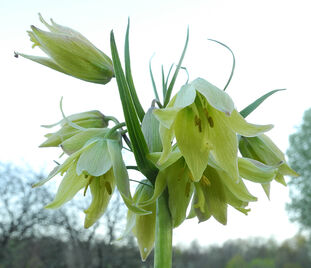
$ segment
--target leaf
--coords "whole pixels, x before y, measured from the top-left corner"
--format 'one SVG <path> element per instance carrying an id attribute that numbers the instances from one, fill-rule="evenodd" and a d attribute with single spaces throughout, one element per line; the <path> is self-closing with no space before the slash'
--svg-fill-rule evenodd
<path id="1" fill-rule="evenodd" d="M 286 89 L 275 89 L 277 90 L 273 90 L 267 93 L 249 105 L 240 112 L 241 115 L 245 118 L 251 113 L 265 100 L 270 96 L 279 91 L 282 91 Z"/>
<path id="2" fill-rule="evenodd" d="M 213 39 L 209 39 L 207 40 L 212 41 L 217 43 L 223 46 L 229 50 L 232 55 L 233 59 L 233 62 L 230 76 L 223 90 L 224 92 L 230 83 L 234 73 L 235 67 L 235 56 L 232 50 L 228 46 L 221 42 Z"/>
<path id="3" fill-rule="evenodd" d="M 141 121 L 142 121 L 145 114 L 145 113 L 139 100 L 136 92 L 132 76 L 131 69 L 130 59 L 129 44 L 129 33 L 130 23 L 130 19 L 128 19 L 128 23 L 125 40 L 125 50 L 124 54 L 125 60 L 125 68 L 126 78 L 131 96 L 136 110 L 138 116 L 140 120 Z"/>
<path id="4" fill-rule="evenodd" d="M 170 100 L 170 99 L 174 85 L 178 75 L 178 73 L 181 67 L 182 62 L 184 58 L 186 51 L 189 39 L 189 27 L 187 30 L 187 35 L 185 45 L 181 56 L 179 62 L 177 66 L 174 74 L 167 90 L 165 96 L 164 103 L 164 107 L 166 107 Z"/>
<path id="5" fill-rule="evenodd" d="M 113 31 L 111 31 L 110 41 L 113 64 L 119 91 L 120 97 L 122 103 L 123 111 L 128 132 L 131 142 L 134 155 L 138 166 L 140 171 L 149 179 L 154 180 L 157 174 L 157 169 L 146 157 L 149 152 L 144 136 L 142 132 L 140 124 L 135 108 L 128 84 L 125 78 L 124 74 L 119 57 L 114 37 Z"/>
<path id="6" fill-rule="evenodd" d="M 149 63 L 149 68 L 150 76 L 152 84 L 155 97 L 157 101 L 160 101 L 157 90 L 156 85 L 155 83 L 153 74 L 151 64 L 152 59 L 154 55 L 150 58 Z"/>

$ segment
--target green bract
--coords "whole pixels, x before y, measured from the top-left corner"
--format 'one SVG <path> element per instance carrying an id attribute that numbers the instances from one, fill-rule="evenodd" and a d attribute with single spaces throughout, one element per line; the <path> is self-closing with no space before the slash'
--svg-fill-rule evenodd
<path id="1" fill-rule="evenodd" d="M 96 47 L 82 35 L 73 29 L 56 24 L 52 19 L 50 24 L 46 23 L 40 14 L 39 15 L 41 22 L 48 28 L 50 32 L 44 31 L 39 29 L 34 26 L 31 26 L 32 31 L 28 32 L 30 38 L 33 43 L 33 47 L 37 46 L 50 57 L 44 57 L 34 56 L 17 53 L 16 54 L 51 68 L 58 71 L 86 81 L 95 83 L 104 84 L 108 83 L 114 75 L 114 72 L 111 59 Z"/>

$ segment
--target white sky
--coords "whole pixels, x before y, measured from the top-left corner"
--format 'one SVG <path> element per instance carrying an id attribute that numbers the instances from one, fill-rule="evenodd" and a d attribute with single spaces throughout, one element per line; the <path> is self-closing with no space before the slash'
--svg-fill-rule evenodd
<path id="1" fill-rule="evenodd" d="M 122 53 L 127 17 L 131 17 L 131 54 L 134 79 L 139 95 L 145 108 L 149 106 L 153 97 L 148 68 L 148 61 L 154 52 L 153 66 L 157 81 L 160 87 L 160 68 L 162 63 L 167 71 L 171 63 L 177 63 L 185 41 L 187 25 L 190 27 L 190 41 L 184 64 L 188 69 L 191 80 L 199 76 L 220 87 L 225 85 L 231 69 L 231 55 L 223 47 L 211 42 L 207 42 L 207 38 L 216 39 L 229 45 L 234 52 L 237 60 L 235 75 L 227 91 L 232 97 L 239 111 L 258 97 L 273 89 L 288 88 L 265 102 L 248 120 L 253 123 L 271 123 L 276 126 L 269 134 L 284 152 L 288 145 L 288 137 L 300 123 L 304 110 L 310 107 L 310 81 L 311 47 L 310 30 L 311 22 L 309 1 L 224 0 L 194 1 L 142 1 L 56 0 L 52 1 L 32 0 L 16 0 L 2 1 L 0 10 L 1 58 L 0 69 L 1 76 L 0 83 L 1 141 L 0 161 L 11 161 L 30 166 L 36 170 L 52 168 L 52 160 L 57 158 L 59 151 L 52 149 L 39 149 L 38 145 L 44 140 L 43 135 L 47 132 L 39 125 L 53 123 L 59 120 L 61 116 L 58 108 L 60 97 L 64 95 L 64 110 L 67 115 L 92 109 L 99 109 L 105 114 L 122 117 L 121 107 L 115 81 L 105 86 L 88 83 L 61 74 L 24 59 L 13 58 L 13 50 L 25 53 L 39 55 L 40 51 L 36 49 L 32 50 L 30 41 L 25 31 L 33 24 L 42 28 L 37 16 L 38 11 L 48 20 L 51 16 L 57 23 L 71 27 L 82 33 L 99 48 L 110 56 L 109 35 L 111 28 L 115 32 L 118 48 Z M 266 198 L 258 185 L 252 192 L 259 197 L 259 201 L 251 206 L 252 210 L 248 216 L 229 210 L 228 225 L 224 227 L 212 220 L 197 225 L 195 220 L 187 222 L 175 230 L 174 242 L 187 244 L 196 239 L 203 245 L 222 242 L 228 239 L 255 236 L 274 237 L 281 240 L 292 236 L 298 231 L 297 227 L 289 222 L 284 207 L 288 200 L 288 189 L 273 183 L 270 202 Z M 179 85 L 187 78 L 181 71 Z"/>

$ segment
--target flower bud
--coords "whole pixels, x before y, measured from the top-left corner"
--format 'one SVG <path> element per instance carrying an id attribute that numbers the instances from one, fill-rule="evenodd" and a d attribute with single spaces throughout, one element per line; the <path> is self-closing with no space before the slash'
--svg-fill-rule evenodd
<path id="1" fill-rule="evenodd" d="M 57 24 L 52 19 L 50 25 L 38 14 L 41 21 L 51 32 L 41 30 L 32 25 L 31 28 L 33 30 L 28 32 L 30 38 L 33 43 L 33 47 L 37 46 L 50 57 L 40 57 L 16 53 L 15 54 L 34 61 L 58 71 L 86 81 L 101 84 L 105 84 L 109 82 L 114 75 L 113 65 L 111 59 L 96 47 L 82 35 L 74 30 Z"/>
<path id="2" fill-rule="evenodd" d="M 140 251 L 140 256 L 144 262 L 152 250 L 154 246 L 155 236 L 156 214 L 156 202 L 149 204 L 142 207 L 147 210 L 152 212 L 152 214 L 146 215 L 136 215 L 133 211 L 129 210 L 127 216 L 128 224 L 137 240 Z M 142 181 L 145 184 L 139 184 L 136 189 L 133 199 L 136 203 L 141 203 L 148 200 L 152 197 L 153 193 L 153 189 L 147 180 Z"/>
<path id="3" fill-rule="evenodd" d="M 239 149 L 243 157 L 250 158 L 261 162 L 267 165 L 272 166 L 278 166 L 277 174 L 275 180 L 285 185 L 286 185 L 283 175 L 287 175 L 295 177 L 299 176 L 295 171 L 290 168 L 286 162 L 284 154 L 281 151 L 273 142 L 268 136 L 262 134 L 255 137 L 241 137 L 239 144 Z"/>
<path id="4" fill-rule="evenodd" d="M 61 129 L 54 133 L 49 133 L 44 136 L 48 139 L 39 146 L 42 147 L 56 147 L 68 139 L 81 132 L 81 129 L 98 128 L 104 128 L 108 126 L 108 122 L 105 117 L 101 112 L 95 110 L 93 111 L 89 111 L 71 115 L 54 124 L 50 125 L 45 125 L 42 127 L 50 128 L 60 124 Z"/>

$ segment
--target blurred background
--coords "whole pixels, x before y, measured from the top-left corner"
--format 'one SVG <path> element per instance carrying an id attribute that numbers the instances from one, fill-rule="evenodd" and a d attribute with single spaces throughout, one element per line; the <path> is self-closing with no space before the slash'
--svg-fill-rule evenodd
<path id="1" fill-rule="evenodd" d="M 220 88 L 224 87 L 231 72 L 232 56 L 225 48 L 206 39 L 211 38 L 227 44 L 234 52 L 236 59 L 235 74 L 227 90 L 239 111 L 269 90 L 284 88 L 288 90 L 277 93 L 262 104 L 247 120 L 252 123 L 264 124 L 271 123 L 276 126 L 268 134 L 284 152 L 288 152 L 289 163 L 302 175 L 296 180 L 288 178 L 289 186 L 285 187 L 276 183 L 272 185 L 270 201 L 260 187 L 250 185 L 250 191 L 260 200 L 252 205 L 248 216 L 229 209 L 228 226 L 223 226 L 212 219 L 199 225 L 196 220 L 190 220 L 174 230 L 174 267 L 277 267 L 296 268 L 311 267 L 310 247 L 311 213 L 311 185 L 310 181 L 311 163 L 311 112 L 306 112 L 310 107 L 310 76 L 311 48 L 310 27 L 311 23 L 309 1 L 249 0 L 141 1 L 69 0 L 65 1 L 13 0 L 1 2 L 0 17 L 1 48 L 0 53 L 0 95 L 1 101 L 0 168 L 0 267 L 152 267 L 152 255 L 145 263 L 141 263 L 134 239 L 129 237 L 119 242 L 114 242 L 123 230 L 126 212 L 117 197 L 113 201 L 106 216 L 90 230 L 84 230 L 81 216 L 88 200 L 81 195 L 58 211 L 43 210 L 43 206 L 50 201 L 58 185 L 58 180 L 53 180 L 43 188 L 34 190 L 30 188 L 31 183 L 46 175 L 55 165 L 53 161 L 59 158 L 60 151 L 56 149 L 39 149 L 38 145 L 43 142 L 46 131 L 39 125 L 55 123 L 60 120 L 59 102 L 62 95 L 65 115 L 96 109 L 107 115 L 113 115 L 122 120 L 122 110 L 115 81 L 104 86 L 81 81 L 46 68 L 22 58 L 14 58 L 14 51 L 35 55 L 43 55 L 38 48 L 33 49 L 26 31 L 33 25 L 44 29 L 36 14 L 40 12 L 45 19 L 53 18 L 55 22 L 75 29 L 84 35 L 101 50 L 110 55 L 109 38 L 110 30 L 114 30 L 118 47 L 122 57 L 123 45 L 128 16 L 131 20 L 130 42 L 133 78 L 144 108 L 148 109 L 153 98 L 152 86 L 148 68 L 150 58 L 154 55 L 152 63 L 156 83 L 161 86 L 161 64 L 167 72 L 172 63 L 177 65 L 186 37 L 186 30 L 189 25 L 190 35 L 189 45 L 183 64 L 187 69 L 191 80 L 200 76 Z M 181 71 L 175 89 L 184 83 L 188 75 Z"/>

